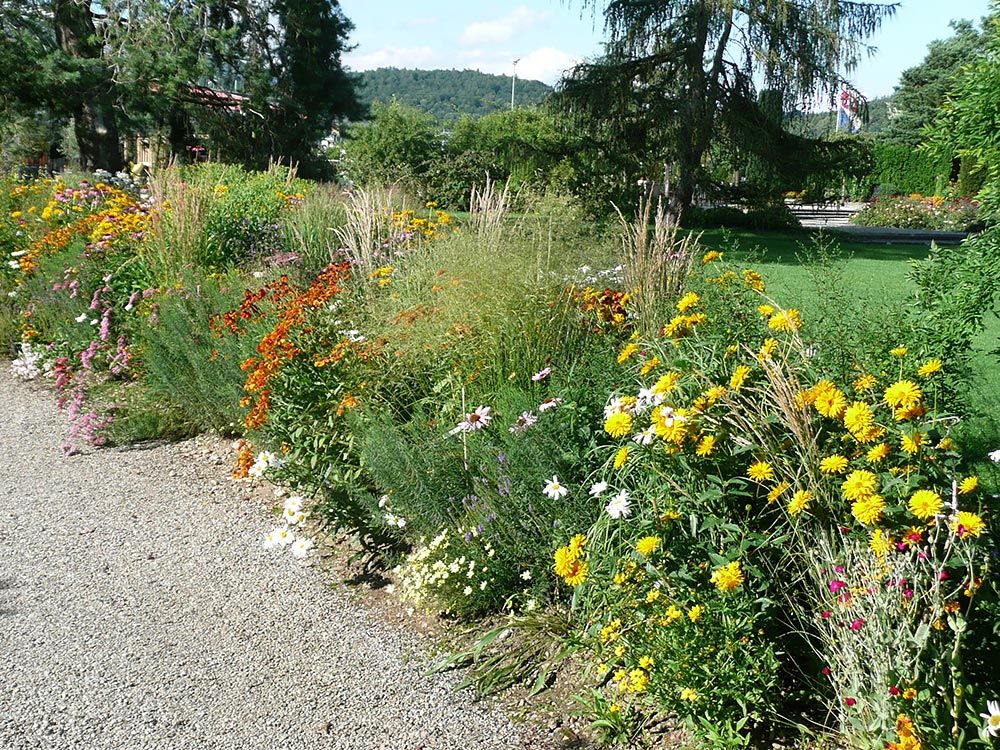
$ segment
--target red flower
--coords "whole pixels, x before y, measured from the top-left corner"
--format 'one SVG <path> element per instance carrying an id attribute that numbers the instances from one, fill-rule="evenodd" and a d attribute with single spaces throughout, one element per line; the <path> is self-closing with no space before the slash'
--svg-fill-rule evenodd
<path id="1" fill-rule="evenodd" d="M 844 702 L 847 707 L 853 707 L 857 702 L 854 698 L 850 697 L 847 697 Z"/>

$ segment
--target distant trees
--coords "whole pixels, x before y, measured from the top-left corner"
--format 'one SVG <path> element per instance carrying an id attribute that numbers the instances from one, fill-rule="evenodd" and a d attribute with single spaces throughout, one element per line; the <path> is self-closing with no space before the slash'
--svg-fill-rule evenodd
<path id="1" fill-rule="evenodd" d="M 443 121 L 454 120 L 466 115 L 476 117 L 482 116 L 510 107 L 511 80 L 509 76 L 487 74 L 471 70 L 415 70 L 392 68 L 381 68 L 359 73 L 358 96 L 364 104 L 370 105 L 374 102 L 386 103 L 393 99 L 426 112 Z M 516 85 L 516 106 L 531 106 L 540 104 L 553 90 L 543 82 L 518 79 Z"/>

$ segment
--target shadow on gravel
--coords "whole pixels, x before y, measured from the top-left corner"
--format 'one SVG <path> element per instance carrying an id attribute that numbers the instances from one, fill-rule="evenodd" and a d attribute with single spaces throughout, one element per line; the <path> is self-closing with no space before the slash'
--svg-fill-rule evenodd
<path id="1" fill-rule="evenodd" d="M 13 591 L 16 587 L 13 579 L 9 578 L 0 578 L 0 616 L 10 616 L 14 615 L 16 611 L 9 606 L 8 596 L 6 592 Z"/>

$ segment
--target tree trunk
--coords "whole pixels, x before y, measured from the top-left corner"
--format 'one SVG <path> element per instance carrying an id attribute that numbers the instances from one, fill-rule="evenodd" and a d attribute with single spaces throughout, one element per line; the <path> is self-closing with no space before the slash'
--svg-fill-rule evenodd
<path id="1" fill-rule="evenodd" d="M 73 69 L 79 76 L 79 83 L 73 89 L 71 110 L 74 117 L 74 128 L 80 151 L 81 166 L 84 170 L 103 169 L 112 172 L 120 171 L 124 165 L 114 109 L 110 76 L 101 61 L 101 47 L 97 38 L 89 0 L 53 0 L 53 18 L 56 36 L 62 50 L 70 60 Z"/>

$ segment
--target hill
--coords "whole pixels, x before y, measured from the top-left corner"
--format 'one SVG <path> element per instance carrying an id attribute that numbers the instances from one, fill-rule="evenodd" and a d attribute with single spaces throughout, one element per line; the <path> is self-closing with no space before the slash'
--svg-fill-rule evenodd
<path id="1" fill-rule="evenodd" d="M 375 101 L 388 101 L 393 97 L 404 103 L 443 119 L 456 119 L 464 115 L 479 117 L 510 106 L 511 76 L 487 74 L 472 70 L 418 70 L 391 68 L 381 68 L 360 73 L 358 95 L 363 104 L 368 105 Z M 539 104 L 553 89 L 542 82 L 518 79 L 515 88 L 517 105 Z"/>

